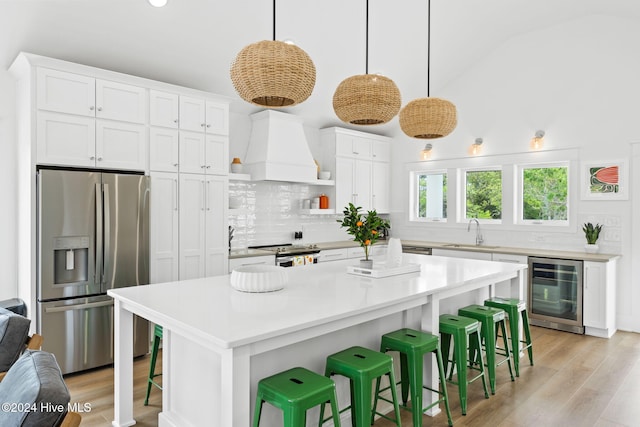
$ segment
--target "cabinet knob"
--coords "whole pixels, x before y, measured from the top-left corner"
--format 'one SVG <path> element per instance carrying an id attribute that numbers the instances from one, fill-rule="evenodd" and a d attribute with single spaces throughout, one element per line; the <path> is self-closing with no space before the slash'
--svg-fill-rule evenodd
<path id="1" fill-rule="evenodd" d="M 173 165 L 174 167 L 178 167 L 179 163 L 174 163 Z"/>
<path id="2" fill-rule="evenodd" d="M 89 107 L 90 111 L 93 111 L 95 107 L 93 106 L 91 106 Z"/>
<path id="3" fill-rule="evenodd" d="M 210 169 L 211 167 L 212 166 L 208 165 L 207 164 L 206 169 Z"/>
<path id="4" fill-rule="evenodd" d="M 206 167 L 206 165 L 201 165 L 201 169 L 205 169 Z"/>
<path id="5" fill-rule="evenodd" d="M 95 160 L 95 156 L 90 156 L 89 160 L 90 159 L 91 160 Z"/>
<path id="6" fill-rule="evenodd" d="M 102 161 L 104 159 L 102 157 L 98 157 L 97 159 L 98 161 Z"/>
<path id="7" fill-rule="evenodd" d="M 352 154 L 357 155 L 359 155 L 359 152 L 353 151 L 352 150 Z"/>
<path id="8" fill-rule="evenodd" d="M 102 111 L 102 107 L 98 107 L 97 110 L 98 111 Z"/>
<path id="9" fill-rule="evenodd" d="M 203 123 L 202 122 L 201 127 L 205 127 L 205 123 Z"/>
<path id="10" fill-rule="evenodd" d="M 209 128 L 212 126 L 209 124 L 207 124 L 206 127 Z"/>
<path id="11" fill-rule="evenodd" d="M 173 122 L 177 124 L 179 120 L 178 119 L 174 119 L 174 121 Z"/>

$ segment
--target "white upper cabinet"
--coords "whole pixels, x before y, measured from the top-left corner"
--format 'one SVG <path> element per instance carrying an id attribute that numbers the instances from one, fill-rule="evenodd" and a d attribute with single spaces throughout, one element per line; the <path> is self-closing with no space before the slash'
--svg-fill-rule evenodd
<path id="1" fill-rule="evenodd" d="M 179 167 L 179 132 L 174 129 L 155 127 L 149 128 L 149 156 L 150 170 L 154 171 L 177 172 Z"/>
<path id="2" fill-rule="evenodd" d="M 179 140 L 179 171 L 182 173 L 190 173 L 226 175 L 228 172 L 228 137 L 191 132 L 180 131 Z"/>
<path id="3" fill-rule="evenodd" d="M 179 101 L 179 123 L 180 129 L 196 132 L 202 132 L 226 135 L 228 134 L 228 104 L 184 96 L 180 96 Z"/>
<path id="4" fill-rule="evenodd" d="M 179 95 L 155 90 L 150 90 L 149 96 L 150 112 L 150 117 L 149 122 L 151 126 L 157 126 L 175 129 L 179 128 Z"/>
<path id="5" fill-rule="evenodd" d="M 37 116 L 37 129 L 36 162 L 40 164 L 52 164 L 85 167 L 95 166 L 96 153 L 95 140 L 96 136 L 95 129 L 95 119 L 87 117 L 69 115 L 47 112 L 39 112 Z"/>
<path id="6" fill-rule="evenodd" d="M 96 154 L 95 165 L 100 168 L 121 169 L 144 170 L 146 163 L 146 126 L 137 124 L 116 122 L 107 120 L 96 120 Z"/>
<path id="7" fill-rule="evenodd" d="M 37 77 L 37 104 L 39 109 L 71 114 L 137 123 L 146 123 L 146 90 L 140 87 L 104 80 L 97 79 L 87 76 L 44 68 L 38 68 Z"/>
<path id="8" fill-rule="evenodd" d="M 43 68 L 38 68 L 37 73 L 37 105 L 38 109 L 92 117 L 95 117 L 95 78 Z"/>

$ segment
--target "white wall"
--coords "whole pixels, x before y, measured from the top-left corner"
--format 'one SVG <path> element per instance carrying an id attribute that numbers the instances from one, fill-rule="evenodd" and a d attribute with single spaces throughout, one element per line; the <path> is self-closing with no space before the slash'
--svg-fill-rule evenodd
<path id="1" fill-rule="evenodd" d="M 483 156 L 527 152 L 530 139 L 539 128 L 546 131 L 544 150 L 578 148 L 580 161 L 630 159 L 630 142 L 640 140 L 638 121 L 640 114 L 640 57 L 634 52 L 640 39 L 640 28 L 631 20 L 602 16 L 590 16 L 557 26 L 546 28 L 511 39 L 475 64 L 437 95 L 450 100 L 458 107 L 458 127 L 450 136 L 432 142 L 434 146 L 432 159 L 467 158 L 467 150 L 476 137 L 483 137 Z M 620 230 L 600 242 L 607 251 L 620 254 L 617 311 L 618 328 L 639 331 L 640 326 L 634 319 L 640 317 L 640 301 L 633 299 L 631 240 L 632 210 L 630 201 L 592 201 L 578 200 L 578 225 L 587 220 L 605 223 L 605 230 Z M 393 193 L 392 235 L 407 238 L 434 240 L 448 240 L 472 243 L 474 237 L 466 232 L 466 223 L 453 228 L 411 224 L 407 221 L 408 173 L 400 173 L 412 162 L 416 162 L 425 141 L 399 145 L 394 155 L 394 188 L 406 190 Z M 503 230 L 498 226 L 485 228 L 485 244 L 582 250 L 584 239 L 579 226 L 574 233 L 558 232 L 535 233 L 525 231 Z"/>
<path id="2" fill-rule="evenodd" d="M 15 83 L 12 77 L 4 72 L 0 72 L 0 145 L 1 149 L 0 160 L 0 200 L 2 204 L 0 211 L 0 271 L 2 275 L 0 282 L 0 300 L 17 297 L 17 280 L 16 265 L 17 261 L 16 250 L 16 212 L 15 208 L 16 202 L 15 168 L 16 158 L 15 131 Z"/>

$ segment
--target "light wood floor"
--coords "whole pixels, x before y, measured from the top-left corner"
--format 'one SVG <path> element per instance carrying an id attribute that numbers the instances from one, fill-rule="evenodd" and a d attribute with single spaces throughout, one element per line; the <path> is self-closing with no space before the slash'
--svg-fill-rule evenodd
<path id="1" fill-rule="evenodd" d="M 448 387 L 454 426 L 529 426 L 544 427 L 549 426 L 604 427 L 640 425 L 640 334 L 618 332 L 609 340 L 532 327 L 535 366 L 530 366 L 526 357 L 522 359 L 520 377 L 514 382 L 510 381 L 506 364 L 498 368 L 496 394 L 485 400 L 480 382 L 474 382 L 469 389 L 468 413 L 465 417 L 460 414 L 458 390 L 454 384 Z M 66 376 L 65 380 L 71 392 L 72 402 L 91 404 L 91 412 L 83 414 L 82 426 L 109 426 L 113 417 L 113 368 L 105 368 L 86 373 Z M 139 427 L 157 426 L 157 415 L 161 410 L 161 391 L 153 388 L 148 407 L 143 406 L 149 358 L 143 357 L 134 361 L 134 416 Z M 435 417 L 423 416 L 423 426 L 447 426 L 444 411 Z M 402 410 L 402 426 L 412 426 L 410 413 Z M 384 420 L 375 422 L 375 427 L 386 427 L 394 424 Z"/>

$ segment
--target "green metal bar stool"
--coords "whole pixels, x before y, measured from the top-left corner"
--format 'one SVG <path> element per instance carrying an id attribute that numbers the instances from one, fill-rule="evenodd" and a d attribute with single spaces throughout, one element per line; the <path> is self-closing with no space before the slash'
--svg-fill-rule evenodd
<path id="1" fill-rule="evenodd" d="M 155 325 L 154 332 L 154 338 L 151 356 L 150 367 L 149 371 L 147 388 L 144 406 L 147 406 L 149 398 L 152 385 L 153 385 L 162 390 L 162 386 L 153 380 L 154 378 L 163 374 L 159 373 L 155 373 L 155 369 L 160 342 L 163 336 L 163 330 L 161 325 Z"/>
<path id="2" fill-rule="evenodd" d="M 376 407 L 372 407 L 372 381 L 386 374 L 389 378 L 389 384 L 395 384 L 393 365 L 393 360 L 391 356 L 359 346 L 354 346 L 327 357 L 325 375 L 329 377 L 336 374 L 350 378 L 351 404 L 339 411 L 341 413 L 351 409 L 352 426 L 357 427 L 369 427 L 376 414 L 396 423 L 397 427 L 401 425 L 398 401 L 395 387 L 391 387 L 395 416 L 394 420 L 376 411 Z M 324 403 L 320 412 L 320 424 L 325 423 L 324 414 Z M 376 396 L 380 390 L 376 386 Z"/>
<path id="3" fill-rule="evenodd" d="M 509 325 L 511 345 L 511 353 L 513 356 L 513 361 L 516 377 L 519 377 L 519 367 L 520 351 L 519 347 L 520 343 L 524 344 L 522 350 L 527 349 L 530 363 L 533 367 L 533 352 L 529 320 L 525 302 L 517 299 L 497 297 L 493 297 L 484 301 L 484 306 L 499 308 L 504 310 L 509 320 Z M 525 339 L 523 340 L 520 339 L 519 325 L 520 317 L 522 320 Z"/>
<path id="4" fill-rule="evenodd" d="M 395 351 L 400 352 L 402 408 L 407 410 L 407 399 L 410 391 L 412 405 L 411 409 L 414 427 L 422 427 L 422 414 L 429 409 L 443 402 L 445 406 L 449 426 L 453 425 L 449 404 L 442 358 L 438 337 L 424 332 L 411 329 L 405 328 L 382 335 L 380 352 Z M 423 385 L 423 372 L 424 356 L 429 353 L 435 353 L 439 372 L 441 390 L 433 389 Z M 423 408 L 423 388 L 439 394 L 440 398 Z M 394 403 L 378 394 L 390 388 L 390 386 L 376 393 L 373 406 L 376 407 L 378 398 L 388 402 Z M 380 377 L 376 383 L 376 390 L 379 389 Z"/>
<path id="5" fill-rule="evenodd" d="M 301 367 L 296 367 L 259 380 L 254 414 L 253 427 L 259 426 L 263 403 L 267 402 L 283 411 L 284 427 L 304 427 L 306 423 L 306 413 L 308 409 L 329 402 L 331 406 L 334 426 L 340 427 L 340 421 L 337 408 L 337 402 L 335 384 L 331 379 Z"/>
<path id="6" fill-rule="evenodd" d="M 485 394 L 485 399 L 489 397 L 485 376 L 483 359 L 481 350 L 474 352 L 470 350 L 469 355 L 475 354 L 477 356 L 472 360 L 467 360 L 467 349 L 481 349 L 480 328 L 480 323 L 474 319 L 448 314 L 444 314 L 439 317 L 439 327 L 441 336 L 442 350 L 444 357 L 444 369 L 446 372 L 449 361 L 449 351 L 451 338 L 453 337 L 454 348 L 453 349 L 455 366 L 458 378 L 458 382 L 450 381 L 458 386 L 462 414 L 466 416 L 467 408 L 467 385 L 481 377 Z M 467 372 L 467 368 L 479 371 L 479 374 L 472 378 L 468 378 Z"/>
<path id="7" fill-rule="evenodd" d="M 514 379 L 506 332 L 506 328 L 505 311 L 497 308 L 473 304 L 462 308 L 458 310 L 458 315 L 478 320 L 481 324 L 481 337 L 485 347 L 486 362 L 490 386 L 492 394 L 495 394 L 496 374 L 496 367 L 507 362 L 512 382 Z M 498 329 L 500 327 L 503 339 L 504 348 L 497 348 L 497 337 Z M 504 360 L 496 361 L 496 354 L 505 356 Z"/>

